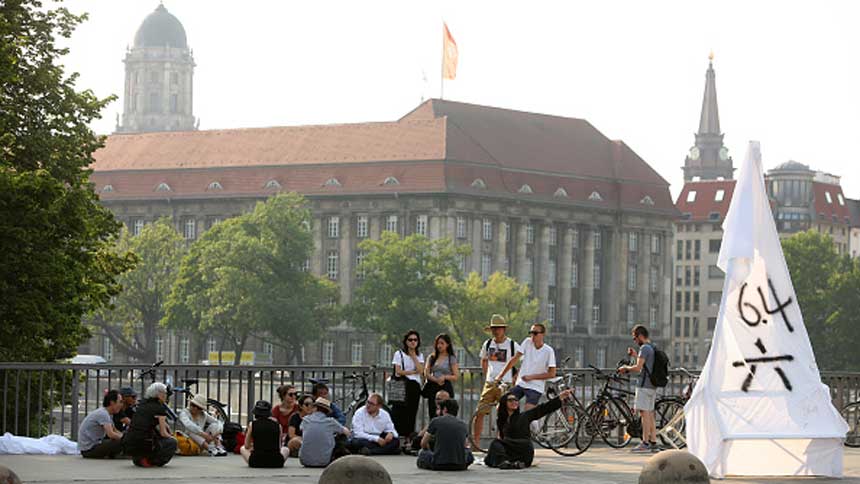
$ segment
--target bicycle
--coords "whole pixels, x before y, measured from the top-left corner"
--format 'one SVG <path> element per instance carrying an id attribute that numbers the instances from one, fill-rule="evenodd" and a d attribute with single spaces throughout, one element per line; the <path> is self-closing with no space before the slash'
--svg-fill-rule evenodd
<path id="1" fill-rule="evenodd" d="M 589 365 L 594 374 L 594 379 L 605 381 L 596 398 L 587 406 L 586 411 L 593 423 L 592 434 L 598 434 L 607 445 L 614 448 L 622 448 L 629 444 L 633 436 L 629 430 L 635 430 L 635 426 L 638 419 L 634 416 L 625 399 L 618 394 L 631 395 L 635 393 L 628 390 L 611 386 L 613 382 L 618 383 L 629 383 L 629 378 L 624 378 L 614 374 L 606 374 L 593 365 Z M 624 364 L 623 359 L 619 365 Z M 639 427 L 641 433 L 641 423 Z"/>
<path id="2" fill-rule="evenodd" d="M 377 367 L 373 364 L 368 370 L 360 373 L 354 372 L 350 375 L 343 376 L 343 380 L 359 381 L 358 389 L 355 384 L 352 387 L 352 392 L 348 397 L 351 401 L 343 412 L 347 422 L 351 422 L 352 418 L 357 410 L 365 405 L 369 397 L 370 393 L 367 381 Z M 313 385 L 320 383 L 326 385 L 330 382 L 328 378 L 309 378 L 308 381 Z M 390 413 L 389 407 L 383 403 L 382 407 L 385 411 Z"/>
<path id="3" fill-rule="evenodd" d="M 534 441 L 562 456 L 575 456 L 581 454 L 590 448 L 595 438 L 594 424 L 584 405 L 573 392 L 569 400 L 563 402 L 560 409 L 546 416 L 541 423 L 538 432 L 533 432 L 532 437 Z M 547 382 L 547 397 L 558 394 L 567 389 L 574 390 L 576 381 L 582 378 L 572 372 L 568 372 Z M 575 446 L 572 450 L 569 446 L 572 441 Z"/>
<path id="4" fill-rule="evenodd" d="M 682 367 L 677 369 L 691 380 L 684 388 L 680 396 L 675 396 L 665 397 L 658 401 L 655 407 L 655 417 L 658 431 L 657 435 L 665 446 L 670 446 L 676 449 L 681 449 L 687 446 L 685 435 L 685 418 L 684 407 L 686 403 L 690 399 L 694 387 L 698 380 L 698 377 Z"/>
<path id="5" fill-rule="evenodd" d="M 173 387 L 167 383 L 167 400 L 164 405 L 167 411 L 168 420 L 175 423 L 178 419 L 176 412 L 170 407 L 169 402 L 170 398 L 174 393 L 183 395 L 185 403 L 196 397 L 191 388 L 195 386 L 199 383 L 199 379 L 184 379 L 180 381 L 186 386 L 178 387 Z M 207 398 L 207 412 L 224 424 L 229 421 L 229 414 L 227 409 L 227 405 L 215 399 Z M 154 364 L 140 373 L 139 377 L 143 386 L 145 386 L 144 381 L 145 377 L 150 376 L 150 383 L 155 383 L 157 368 L 163 364 L 163 360 Z"/>
<path id="6" fill-rule="evenodd" d="M 856 401 L 848 404 L 843 407 L 840 413 L 847 423 L 849 428 L 844 441 L 844 445 L 848 447 L 855 448 L 860 447 L 860 401 Z"/>
<path id="7" fill-rule="evenodd" d="M 487 449 L 481 446 L 480 437 L 476 438 L 474 433 L 475 423 L 478 419 L 487 416 L 491 417 L 498 402 L 486 402 L 482 403 L 479 403 L 469 420 L 469 439 L 471 443 L 473 451 L 482 452 L 486 453 Z M 499 396 L 506 394 L 512 384 L 507 382 L 498 382 L 494 381 L 493 383 L 499 390 Z"/>

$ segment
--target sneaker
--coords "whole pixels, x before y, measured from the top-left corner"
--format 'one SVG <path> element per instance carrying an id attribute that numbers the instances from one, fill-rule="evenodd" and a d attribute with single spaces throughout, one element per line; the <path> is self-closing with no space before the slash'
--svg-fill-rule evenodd
<path id="1" fill-rule="evenodd" d="M 660 445 L 655 442 L 656 443 L 651 443 L 649 444 L 650 450 L 652 453 L 658 453 L 664 450 Z"/>
<path id="2" fill-rule="evenodd" d="M 217 447 L 214 446 L 210 446 L 208 449 L 208 454 L 210 457 L 214 457 L 218 456 L 218 451 Z"/>
<path id="3" fill-rule="evenodd" d="M 631 450 L 632 453 L 650 453 L 652 452 L 651 447 L 648 443 L 642 442 L 636 447 Z"/>

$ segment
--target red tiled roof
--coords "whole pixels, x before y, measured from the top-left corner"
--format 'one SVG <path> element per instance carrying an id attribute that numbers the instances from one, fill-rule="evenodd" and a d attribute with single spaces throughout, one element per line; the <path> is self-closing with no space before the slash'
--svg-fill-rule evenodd
<path id="1" fill-rule="evenodd" d="M 93 180 L 103 199 L 262 196 L 270 192 L 263 188 L 268 180 L 276 179 L 283 189 L 308 194 L 328 193 L 453 192 L 499 194 L 581 202 L 602 206 L 676 213 L 665 180 L 623 142 L 609 140 L 586 121 L 447 101 L 429 100 L 396 122 L 112 135 L 104 148 L 95 153 Z M 482 178 L 487 186 L 483 191 L 470 186 L 476 178 Z M 336 176 L 341 186 L 323 187 L 324 181 Z M 523 184 L 529 184 L 535 193 L 529 195 L 517 193 Z M 162 181 L 172 187 L 168 193 L 154 191 Z M 399 179 L 400 185 L 382 185 L 389 175 Z M 602 202 L 588 201 L 594 190 L 601 194 Z M 568 192 L 568 198 L 552 196 L 561 187 Z M 207 190 L 213 180 L 221 183 L 222 190 Z M 113 191 L 102 190 L 108 184 Z"/>
<path id="2" fill-rule="evenodd" d="M 676 207 L 681 213 L 684 220 L 693 221 L 707 221 L 722 222 L 728 211 L 735 185 L 735 180 L 709 180 L 705 181 L 686 182 L 676 202 Z M 722 201 L 717 202 L 716 197 L 718 190 L 724 190 Z M 689 193 L 695 191 L 695 200 L 688 202 Z M 712 214 L 718 214 L 719 218 L 712 218 Z"/>
<path id="3" fill-rule="evenodd" d="M 836 223 L 849 224 L 851 215 L 845 201 L 841 186 L 819 182 L 813 182 L 813 191 L 815 214 L 816 218 L 827 222 Z M 830 204 L 827 199 L 828 193 L 830 197 Z"/>

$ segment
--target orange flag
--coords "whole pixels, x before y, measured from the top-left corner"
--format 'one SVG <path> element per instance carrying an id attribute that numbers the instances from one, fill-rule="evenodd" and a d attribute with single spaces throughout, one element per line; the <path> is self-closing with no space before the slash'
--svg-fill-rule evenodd
<path id="1" fill-rule="evenodd" d="M 443 21 L 443 79 L 455 80 L 458 60 L 458 50 L 457 45 L 450 32 L 446 24 Z"/>

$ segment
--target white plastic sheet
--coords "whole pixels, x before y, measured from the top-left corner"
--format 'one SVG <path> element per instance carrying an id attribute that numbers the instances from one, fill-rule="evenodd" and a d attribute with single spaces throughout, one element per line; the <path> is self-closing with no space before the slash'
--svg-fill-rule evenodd
<path id="1" fill-rule="evenodd" d="M 0 455 L 5 454 L 10 454 L 14 455 L 23 454 L 45 454 L 49 455 L 66 454 L 74 455 L 79 453 L 76 443 L 62 436 L 56 435 L 50 435 L 39 439 L 17 436 L 7 432 L 2 436 L 0 436 Z"/>
<path id="2" fill-rule="evenodd" d="M 832 404 L 828 389 L 822 382 L 786 265 L 765 189 L 758 142 L 751 142 L 723 226 L 724 233 L 718 265 L 726 274 L 721 304 L 713 342 L 700 379 L 686 408 L 688 449 L 703 462 L 713 477 L 732 475 L 767 476 L 842 476 L 842 441 L 847 431 L 847 425 Z"/>

